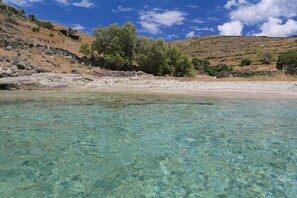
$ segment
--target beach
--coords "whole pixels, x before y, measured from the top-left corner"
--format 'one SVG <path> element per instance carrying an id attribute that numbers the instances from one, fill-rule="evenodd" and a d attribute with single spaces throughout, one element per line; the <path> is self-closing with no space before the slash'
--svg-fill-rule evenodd
<path id="1" fill-rule="evenodd" d="M 123 92 L 149 93 L 178 94 L 193 94 L 208 95 L 215 94 L 233 95 L 271 97 L 297 97 L 297 81 L 234 81 L 236 80 L 228 81 L 224 80 L 224 81 L 215 80 L 211 81 L 200 80 L 196 78 L 189 80 L 184 80 L 180 78 L 163 78 L 146 75 L 127 77 L 98 77 L 91 75 L 61 74 L 49 73 L 43 73 L 41 74 L 35 74 L 28 76 L 1 78 L 0 81 L 0 85 L 1 89 L 6 89 L 11 90 L 15 89 L 28 90 L 58 90 L 89 91 Z"/>

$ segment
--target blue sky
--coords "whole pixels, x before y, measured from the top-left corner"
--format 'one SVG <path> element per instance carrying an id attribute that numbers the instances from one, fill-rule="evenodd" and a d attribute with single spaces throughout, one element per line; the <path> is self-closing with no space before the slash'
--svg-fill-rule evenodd
<path id="1" fill-rule="evenodd" d="M 9 4 L 14 5 L 20 9 L 24 9 L 29 13 L 35 14 L 38 18 L 75 28 L 85 33 L 92 34 L 92 30 L 100 26 L 108 26 L 113 23 L 117 23 L 121 25 L 128 21 L 132 21 L 136 26 L 140 35 L 155 37 L 163 37 L 167 40 L 174 40 L 183 39 L 195 36 L 218 35 L 242 35 L 249 36 L 253 35 L 262 36 L 280 37 L 297 36 L 297 0 L 3 0 Z"/>

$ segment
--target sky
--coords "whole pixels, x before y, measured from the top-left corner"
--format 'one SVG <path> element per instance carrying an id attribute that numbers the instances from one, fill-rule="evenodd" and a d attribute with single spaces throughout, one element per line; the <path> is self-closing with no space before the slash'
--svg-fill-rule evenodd
<path id="1" fill-rule="evenodd" d="M 297 0 L 3 0 L 3 1 L 20 9 L 25 9 L 28 14 L 34 14 L 38 18 L 67 26 L 92 35 L 93 30 L 101 26 L 108 26 L 113 23 L 117 23 L 121 26 L 128 21 L 132 22 L 136 25 L 139 35 L 147 36 L 155 38 L 162 37 L 168 40 L 177 40 L 199 36 L 215 35 L 244 36 L 257 36 L 282 37 L 297 36 Z"/>

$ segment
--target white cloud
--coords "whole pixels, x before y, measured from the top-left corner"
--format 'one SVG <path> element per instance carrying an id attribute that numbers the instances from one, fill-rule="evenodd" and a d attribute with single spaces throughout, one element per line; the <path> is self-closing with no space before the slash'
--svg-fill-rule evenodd
<path id="1" fill-rule="evenodd" d="M 94 6 L 94 3 L 89 0 L 83 0 L 79 2 L 75 2 L 71 4 L 78 7 L 80 7 L 89 8 Z"/>
<path id="2" fill-rule="evenodd" d="M 129 12 L 134 10 L 130 7 L 124 7 L 120 5 L 116 8 L 118 9 L 112 9 L 112 12 Z"/>
<path id="3" fill-rule="evenodd" d="M 68 1 L 70 0 L 56 0 L 54 1 L 61 5 L 66 6 L 72 4 Z"/>
<path id="4" fill-rule="evenodd" d="M 214 28 L 210 27 L 194 27 L 190 28 L 193 29 L 197 31 L 209 31 L 213 32 L 216 30 Z"/>
<path id="5" fill-rule="evenodd" d="M 206 23 L 206 21 L 200 18 L 194 18 L 196 19 L 192 20 L 192 22 L 199 24 Z"/>
<path id="6" fill-rule="evenodd" d="M 232 21 L 228 23 L 223 24 L 218 26 L 218 30 L 220 31 L 220 35 L 233 36 L 240 36 L 242 33 L 243 27 L 244 27 L 242 23 L 241 22 L 237 20 L 238 21 Z"/>
<path id="7" fill-rule="evenodd" d="M 271 17 L 266 23 L 262 24 L 260 28 L 262 32 L 258 34 L 256 34 L 256 36 L 260 36 L 279 37 L 287 37 L 291 35 L 297 34 L 297 21 L 295 21 L 291 19 L 287 20 L 286 23 L 283 23 L 283 21 L 277 18 L 275 18 Z"/>
<path id="8" fill-rule="evenodd" d="M 230 13 L 230 19 L 233 20 L 239 20 L 245 24 L 256 24 L 260 22 L 264 22 L 268 20 L 269 17 L 281 17 L 290 18 L 296 16 L 297 16 L 297 0 L 260 0 L 258 3 L 239 6 L 238 9 L 234 10 Z"/>
<path id="9" fill-rule="evenodd" d="M 243 4 L 247 4 L 247 1 L 245 0 L 230 0 L 226 3 L 225 8 L 230 9 L 231 7 L 235 7 L 240 5 Z"/>
<path id="10" fill-rule="evenodd" d="M 41 2 L 43 2 L 43 0 L 4 0 L 4 2 L 13 4 L 18 6 L 27 7 L 32 5 L 32 3 Z"/>
<path id="11" fill-rule="evenodd" d="M 141 23 L 140 21 L 140 23 L 144 29 L 153 34 L 156 34 L 160 32 L 160 27 L 159 29 L 160 25 L 159 24 L 142 21 Z"/>
<path id="12" fill-rule="evenodd" d="M 140 23 L 144 29 L 153 34 L 156 34 L 160 32 L 160 28 L 163 27 L 170 27 L 174 25 L 181 25 L 185 19 L 185 13 L 178 11 L 170 11 L 160 12 L 160 10 L 152 10 L 154 11 L 140 12 Z"/>
<path id="13" fill-rule="evenodd" d="M 166 35 L 166 39 L 170 40 L 177 39 L 179 36 L 175 34 L 168 34 L 170 35 Z"/>
<path id="14" fill-rule="evenodd" d="M 71 6 L 69 5 L 79 7 L 89 8 L 94 6 L 95 4 L 90 0 L 82 0 L 74 2 L 72 1 L 74 0 L 53 0 L 56 2 L 60 5 L 63 6 Z"/>
<path id="15" fill-rule="evenodd" d="M 85 27 L 79 24 L 73 24 L 72 23 L 71 28 L 76 30 L 81 31 L 85 30 Z"/>
<path id="16" fill-rule="evenodd" d="M 195 32 L 193 31 L 190 32 L 186 34 L 186 38 L 191 38 L 195 36 Z"/>
<path id="17" fill-rule="evenodd" d="M 256 35 L 277 36 L 290 36 L 295 34 L 295 27 L 293 27 L 295 24 L 294 17 L 297 17 L 297 0 L 228 0 L 225 6 L 226 9 L 230 9 L 230 23 L 226 23 L 222 25 L 218 26 L 220 33 L 225 35 L 236 33 L 243 29 L 243 25 L 249 26 L 256 27 L 260 33 Z M 257 30 L 252 30 L 248 35 L 254 34 Z M 282 20 L 288 21 L 284 25 Z M 233 26 L 236 29 L 232 29 Z M 238 22 L 237 24 L 233 22 Z"/>

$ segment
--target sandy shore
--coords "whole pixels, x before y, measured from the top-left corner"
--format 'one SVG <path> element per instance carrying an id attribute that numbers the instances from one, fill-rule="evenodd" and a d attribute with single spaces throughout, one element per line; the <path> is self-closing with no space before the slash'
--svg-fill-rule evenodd
<path id="1" fill-rule="evenodd" d="M 29 76 L 2 78 L 0 80 L 0 85 L 2 89 L 6 86 L 8 88 L 44 90 L 60 90 L 95 91 L 118 92 L 132 92 L 178 94 L 197 94 L 204 95 L 217 94 L 232 95 L 232 94 L 249 96 L 249 95 L 269 97 L 285 97 L 283 96 L 297 98 L 297 82 L 291 81 L 283 82 L 285 81 L 269 81 L 265 82 L 257 81 L 201 81 L 197 80 L 187 81 L 179 81 L 179 79 L 161 79 L 150 76 L 130 77 L 103 77 L 85 76 L 69 74 L 60 74 L 48 73 L 46 74 L 37 74 Z"/>

